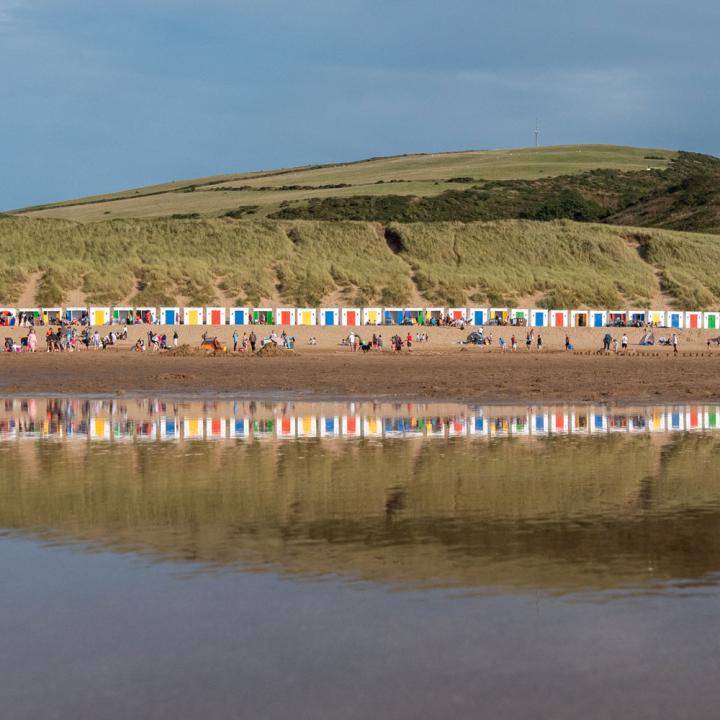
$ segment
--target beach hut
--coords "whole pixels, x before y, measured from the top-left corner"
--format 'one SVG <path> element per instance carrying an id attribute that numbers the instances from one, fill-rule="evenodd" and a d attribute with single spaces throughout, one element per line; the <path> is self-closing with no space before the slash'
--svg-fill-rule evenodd
<path id="1" fill-rule="evenodd" d="M 226 324 L 226 308 L 222 307 L 207 307 L 205 310 L 205 324 L 210 325 L 218 326 Z"/>
<path id="2" fill-rule="evenodd" d="M 667 327 L 674 329 L 680 329 L 684 327 L 684 313 L 680 311 L 668 311 L 666 314 L 666 321 Z"/>
<path id="3" fill-rule="evenodd" d="M 445 313 L 445 308 L 432 307 L 430 308 L 425 308 L 424 313 L 424 324 L 436 326 L 440 324 L 441 320 Z M 457 308 L 452 311 L 456 313 L 461 310 L 463 314 L 455 319 L 459 319 L 459 317 L 466 318 L 466 309 L 457 309 Z M 451 313 L 448 310 L 448 315 Z"/>
<path id="4" fill-rule="evenodd" d="M 484 416 L 480 414 L 481 415 L 470 416 L 468 424 L 468 431 L 471 436 L 478 437 L 486 436 L 487 432 L 487 428 Z"/>
<path id="5" fill-rule="evenodd" d="M 447 316 L 453 321 L 457 321 L 466 319 L 468 317 L 467 308 L 449 308 L 447 311 Z M 443 309 L 439 309 L 441 314 Z"/>
<path id="6" fill-rule="evenodd" d="M 276 427 L 277 435 L 277 439 L 294 439 L 296 435 L 296 419 L 292 416 L 283 415 L 278 419 Z"/>
<path id="7" fill-rule="evenodd" d="M 550 413 L 550 429 L 553 434 L 568 434 L 570 429 L 568 414 L 562 411 L 558 411 Z"/>
<path id="8" fill-rule="evenodd" d="M 590 415 L 590 433 L 607 433 L 607 414 L 601 409 L 594 409 Z"/>
<path id="9" fill-rule="evenodd" d="M 584 434 L 589 432 L 590 428 L 590 411 L 587 409 L 578 409 L 570 414 L 570 431 L 574 434 Z"/>
<path id="10" fill-rule="evenodd" d="M 46 308 L 42 308 L 40 312 L 40 318 L 43 324 L 53 324 L 59 322 L 64 317 L 62 308 L 58 307 L 50 307 Z M 22 309 L 20 312 L 24 312 Z"/>
<path id="11" fill-rule="evenodd" d="M 157 307 L 140 306 L 135 308 L 135 320 L 136 324 L 140 323 L 147 324 L 154 324 L 157 318 Z"/>
<path id="12" fill-rule="evenodd" d="M 512 435 L 523 436 L 528 436 L 530 433 L 530 422 L 527 414 L 522 414 L 511 417 L 510 422 L 510 431 Z"/>
<path id="13" fill-rule="evenodd" d="M 649 413 L 648 422 L 648 428 L 649 432 L 665 432 L 666 427 L 666 413 L 658 409 L 654 409 Z"/>
<path id="14" fill-rule="evenodd" d="M 184 440 L 199 440 L 203 439 L 203 432 L 204 418 L 198 417 L 185 417 L 183 420 L 183 436 Z"/>
<path id="15" fill-rule="evenodd" d="M 615 327 L 620 326 L 626 326 L 628 322 L 628 315 L 627 311 L 621 310 L 612 310 L 607 312 L 607 325 Z"/>
<path id="16" fill-rule="evenodd" d="M 383 436 L 383 425 L 381 417 L 370 416 L 363 418 L 363 437 L 368 438 L 378 438 Z"/>
<path id="17" fill-rule="evenodd" d="M 712 431 L 720 429 L 720 407 L 713 405 L 711 406 L 706 406 L 704 410 L 704 426 L 705 430 Z"/>
<path id="18" fill-rule="evenodd" d="M 644 326 L 648 322 L 649 318 L 649 311 L 645 310 L 630 310 L 628 313 L 628 325 L 633 326 Z"/>
<path id="19" fill-rule="evenodd" d="M 648 322 L 654 326 L 659 327 L 664 327 L 666 322 L 666 313 L 663 311 L 652 310 L 648 312 Z"/>
<path id="20" fill-rule="evenodd" d="M 404 317 L 404 312 L 403 308 L 384 308 L 383 319 L 383 325 L 402 325 Z"/>
<path id="21" fill-rule="evenodd" d="M 530 314 L 531 326 L 536 328 L 549 327 L 549 311 L 544 309 L 533 309 Z"/>
<path id="22" fill-rule="evenodd" d="M 18 318 L 26 321 L 32 319 L 35 324 L 39 324 L 42 318 L 41 309 L 37 308 L 18 308 Z M 59 308 L 61 316 L 62 312 Z"/>
<path id="23" fill-rule="evenodd" d="M 229 324 L 243 326 L 249 324 L 250 316 L 249 309 L 246 307 L 231 307 L 229 310 Z"/>
<path id="24" fill-rule="evenodd" d="M 274 325 L 274 314 L 272 308 L 253 308 L 251 319 L 252 324 L 257 324 Z"/>
<path id="25" fill-rule="evenodd" d="M 322 326 L 337 326 L 339 323 L 339 308 L 320 308 L 319 323 Z"/>
<path id="26" fill-rule="evenodd" d="M 346 326 L 357 326 L 361 325 L 361 311 L 357 308 L 343 308 L 341 312 L 341 325 Z"/>
<path id="27" fill-rule="evenodd" d="M 162 441 L 170 441 L 179 440 L 180 436 L 180 426 L 178 420 L 173 417 L 166 417 L 164 416 L 160 418 L 159 429 L 159 436 Z"/>
<path id="28" fill-rule="evenodd" d="M 317 310 L 313 308 L 299 308 L 296 312 L 296 325 L 311 326 L 317 325 Z"/>
<path id="29" fill-rule="evenodd" d="M 589 311 L 585 310 L 574 310 L 570 312 L 570 327 L 590 327 L 590 315 Z"/>
<path id="30" fill-rule="evenodd" d="M 672 432 L 682 431 L 684 427 L 685 414 L 680 407 L 673 407 L 668 410 L 666 414 L 666 430 Z"/>
<path id="31" fill-rule="evenodd" d="M 597 328 L 601 328 L 606 326 L 607 322 L 607 314 L 605 311 L 595 310 L 591 310 L 590 313 L 590 323 L 592 327 Z"/>
<path id="32" fill-rule="evenodd" d="M 509 308 L 490 308 L 488 312 L 488 318 L 489 324 L 504 325 L 508 324 L 509 318 Z"/>
<path id="33" fill-rule="evenodd" d="M 169 325 L 171 326 L 179 324 L 180 318 L 180 309 L 177 307 L 160 307 L 160 323 L 163 325 Z"/>
<path id="34" fill-rule="evenodd" d="M 131 307 L 114 307 L 112 310 L 112 324 L 132 324 L 134 320 L 134 309 Z"/>
<path id="35" fill-rule="evenodd" d="M 67 307 L 65 310 L 65 319 L 69 322 L 77 322 L 79 323 L 88 317 L 88 307 Z"/>
<path id="36" fill-rule="evenodd" d="M 508 417 L 498 416 L 487 418 L 488 426 L 488 433 L 490 437 L 504 437 L 510 435 L 510 423 Z"/>
<path id="37" fill-rule="evenodd" d="M 529 326 L 529 309 L 520 309 L 514 308 L 510 310 L 510 324 L 517 326 Z"/>
<path id="38" fill-rule="evenodd" d="M 383 316 L 382 308 L 364 308 L 362 311 L 362 324 L 365 325 L 375 325 L 373 326 L 381 325 Z"/>
<path id="39" fill-rule="evenodd" d="M 110 317 L 110 308 L 104 307 L 90 307 L 89 312 L 90 324 L 94 326 L 109 325 Z"/>
<path id="40" fill-rule="evenodd" d="M 198 325 L 202 325 L 204 320 L 204 309 L 201 307 L 185 307 L 183 310 L 183 324 L 193 326 Z"/>
<path id="41" fill-rule="evenodd" d="M 472 325 L 477 326 L 484 326 L 487 322 L 488 316 L 487 309 L 481 308 L 470 308 L 469 311 L 469 317 Z"/>
<path id="42" fill-rule="evenodd" d="M 567 310 L 550 310 L 550 327 L 567 327 L 569 319 L 569 314 Z"/>
<path id="43" fill-rule="evenodd" d="M 685 328 L 694 329 L 698 329 L 702 327 L 702 313 L 697 311 L 689 311 L 685 313 Z"/>
<path id="44" fill-rule="evenodd" d="M 277 308 L 275 315 L 277 325 L 286 326 L 292 326 L 296 324 L 296 310 L 293 308 Z"/>
<path id="45" fill-rule="evenodd" d="M 720 313 L 716 312 L 705 312 L 703 315 L 703 327 L 706 329 L 716 330 L 720 329 Z"/>
<path id="46" fill-rule="evenodd" d="M 402 324 L 407 325 L 424 325 L 425 320 L 424 309 L 420 308 L 404 308 L 403 315 Z"/>
<path id="47" fill-rule="evenodd" d="M 0 326 L 7 327 L 14 327 L 17 323 L 17 313 L 16 309 L 12 308 L 0 308 Z"/>

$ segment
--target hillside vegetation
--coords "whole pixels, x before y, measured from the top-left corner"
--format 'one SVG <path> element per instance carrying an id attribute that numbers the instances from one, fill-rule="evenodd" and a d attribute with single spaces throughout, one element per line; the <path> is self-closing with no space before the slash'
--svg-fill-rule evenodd
<path id="1" fill-rule="evenodd" d="M 313 306 L 423 303 L 442 305 L 531 303 L 540 307 L 609 306 L 652 304 L 664 292 L 668 303 L 687 308 L 720 307 L 720 284 L 714 271 L 720 262 L 720 244 L 715 236 L 561 221 L 540 222 L 511 220 L 482 223 L 402 223 L 333 222 L 212 219 L 198 220 L 115 220 L 87 223 L 10 216 L 0 219 L 0 296 L 2 304 L 16 304 L 21 296 L 43 306 L 67 303 L 70 296 L 91 304 L 282 303 Z M 32 299 L 26 297 L 32 280 Z"/>
<path id="2" fill-rule="evenodd" d="M 376 158 L 358 162 L 212 177 L 170 183 L 31 208 L 21 212 L 35 216 L 91 221 L 115 218 L 206 217 L 262 218 L 280 212 L 310 217 L 317 213 L 316 202 L 332 199 L 317 217 L 329 217 L 327 210 L 332 207 L 331 219 L 420 220 L 496 219 L 493 212 L 466 218 L 438 211 L 448 203 L 444 201 L 429 215 L 400 216 L 397 198 L 406 197 L 411 205 L 419 198 L 431 198 L 447 192 L 465 191 L 475 183 L 520 182 L 520 186 L 545 178 L 576 175 L 595 170 L 645 172 L 649 169 L 662 170 L 677 156 L 675 152 L 614 146 L 587 145 L 487 151 L 475 151 Z M 367 210 L 368 199 L 390 199 L 381 213 Z M 356 198 L 362 198 L 360 217 L 352 214 Z M 344 199 L 351 204 L 342 207 Z"/>

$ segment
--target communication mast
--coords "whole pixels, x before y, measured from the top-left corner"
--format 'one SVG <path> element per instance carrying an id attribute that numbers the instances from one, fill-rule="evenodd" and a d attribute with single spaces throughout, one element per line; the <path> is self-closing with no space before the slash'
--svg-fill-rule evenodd
<path id="1" fill-rule="evenodd" d="M 536 121 L 535 130 L 533 131 L 535 142 L 535 147 L 539 147 L 539 137 L 540 133 L 539 126 L 537 118 Z"/>

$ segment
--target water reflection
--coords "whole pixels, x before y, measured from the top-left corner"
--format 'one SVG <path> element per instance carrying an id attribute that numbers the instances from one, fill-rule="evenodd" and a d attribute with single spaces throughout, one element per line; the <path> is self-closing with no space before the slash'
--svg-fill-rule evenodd
<path id="1" fill-rule="evenodd" d="M 183 441 L 237 439 L 245 440 L 439 438 L 466 437 L 484 438 L 521 437 L 533 438 L 562 435 L 594 435 L 612 433 L 657 433 L 691 431 L 713 432 L 720 429 L 720 405 L 685 405 L 614 408 L 603 406 L 560 406 L 554 407 L 480 406 L 386 403 L 259 403 L 254 401 L 170 402 L 165 400 L 6 399 L 0 415 L 0 440 L 31 438 L 60 439 Z"/>
<path id="2" fill-rule="evenodd" d="M 199 568 L 268 569 L 299 578 L 328 574 L 404 588 L 422 586 L 467 588 L 476 593 L 531 589 L 551 593 L 617 589 L 647 592 L 715 586 L 720 572 L 720 435 L 715 435 L 716 406 L 605 410 L 601 408 L 476 408 L 457 406 L 279 405 L 244 402 L 190 403 L 157 401 L 7 400 L 0 425 L 4 442 L 0 443 L 0 530 L 67 543 L 135 552 L 159 561 L 191 561 Z M 428 442 L 396 442 L 396 438 L 422 438 Z"/>

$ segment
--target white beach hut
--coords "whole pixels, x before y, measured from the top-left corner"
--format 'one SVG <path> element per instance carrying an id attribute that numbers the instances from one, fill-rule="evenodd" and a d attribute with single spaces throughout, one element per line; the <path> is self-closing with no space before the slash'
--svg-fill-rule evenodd
<path id="1" fill-rule="evenodd" d="M 666 323 L 666 315 L 665 311 L 654 310 L 650 310 L 648 313 L 648 322 L 657 327 L 664 327 Z"/>
<path id="2" fill-rule="evenodd" d="M 322 326 L 337 326 L 339 323 L 339 308 L 320 308 L 319 323 Z"/>
<path id="3" fill-rule="evenodd" d="M 180 311 L 179 307 L 160 307 L 160 324 L 172 326 L 179 324 L 180 320 Z"/>
<path id="4" fill-rule="evenodd" d="M 311 326 L 317 325 L 317 310 L 313 308 L 299 308 L 296 312 L 296 325 Z"/>
<path id="5" fill-rule="evenodd" d="M 569 314 L 567 310 L 550 310 L 550 327 L 567 327 L 569 319 Z"/>
<path id="6" fill-rule="evenodd" d="M 587 310 L 571 310 L 570 313 L 570 327 L 590 327 L 590 312 Z"/>
<path id="7" fill-rule="evenodd" d="M 205 308 L 205 325 L 221 326 L 226 324 L 226 307 L 209 307 Z"/>
<path id="8" fill-rule="evenodd" d="M 183 325 L 194 326 L 204 324 L 204 308 L 200 307 L 185 307 L 183 310 Z"/>
<path id="9" fill-rule="evenodd" d="M 346 326 L 361 326 L 361 310 L 358 308 L 342 308 L 341 313 L 341 325 Z"/>
<path id="10" fill-rule="evenodd" d="M 470 323 L 475 326 L 483 326 L 487 324 L 488 320 L 488 312 L 486 308 L 469 308 L 469 315 Z"/>
<path id="11" fill-rule="evenodd" d="M 243 326 L 249 324 L 250 320 L 250 315 L 249 308 L 245 307 L 230 307 L 228 321 L 232 325 Z"/>
<path id="12" fill-rule="evenodd" d="M 537 328 L 549 327 L 549 311 L 545 309 L 533 309 L 530 313 L 531 326 Z"/>
<path id="13" fill-rule="evenodd" d="M 113 307 L 112 312 L 112 324 L 131 324 L 134 320 L 134 308 L 130 307 Z"/>
<path id="14" fill-rule="evenodd" d="M 597 328 L 601 328 L 607 326 L 607 315 L 606 311 L 600 310 L 590 310 L 590 321 L 591 327 Z"/>
<path id="15" fill-rule="evenodd" d="M 110 307 L 90 307 L 89 311 L 90 325 L 97 326 L 108 325 L 110 321 Z"/>
<path id="16" fill-rule="evenodd" d="M 382 324 L 383 313 L 382 312 L 382 308 L 376 307 L 362 309 L 362 324 L 376 326 Z"/>
<path id="17" fill-rule="evenodd" d="M 88 307 L 72 306 L 74 307 L 65 307 L 65 319 L 69 322 L 81 322 L 83 319 L 88 317 Z"/>
<path id="18" fill-rule="evenodd" d="M 703 312 L 703 326 L 705 329 L 716 330 L 720 329 L 720 313 L 713 311 L 708 312 Z"/>
<path id="19" fill-rule="evenodd" d="M 512 308 L 509 313 L 510 321 L 512 325 L 520 326 L 524 327 L 529 325 L 529 310 L 527 309 Z"/>
<path id="20" fill-rule="evenodd" d="M 702 327 L 702 312 L 696 311 L 688 311 L 685 313 L 684 324 L 685 328 L 690 329 L 698 329 Z"/>

